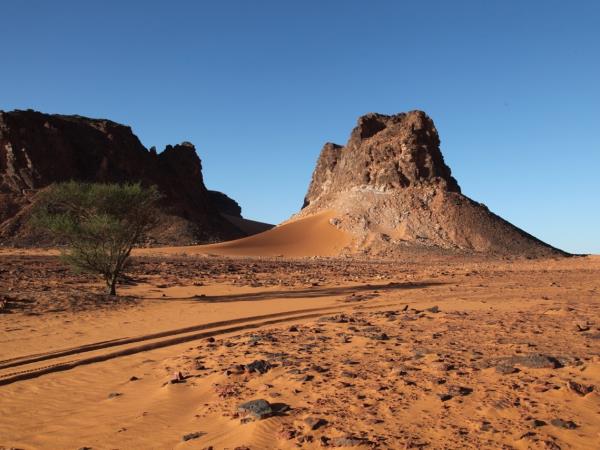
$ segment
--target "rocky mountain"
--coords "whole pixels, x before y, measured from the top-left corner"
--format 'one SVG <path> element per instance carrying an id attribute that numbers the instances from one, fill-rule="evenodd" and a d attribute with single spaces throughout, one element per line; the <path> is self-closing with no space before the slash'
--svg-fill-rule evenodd
<path id="1" fill-rule="evenodd" d="M 322 149 L 301 211 L 296 217 L 305 217 L 327 210 L 334 211 L 336 215 L 332 222 L 339 229 L 349 232 L 353 237 L 353 246 L 346 251 L 387 256 L 392 256 L 399 251 L 411 249 L 437 249 L 512 255 L 538 256 L 564 253 L 544 243 L 489 211 L 487 207 L 463 195 L 457 181 L 453 178 L 440 150 L 440 140 L 433 122 L 422 110 L 392 115 L 370 114 L 360 117 L 345 146 L 328 143 Z"/>
<path id="2" fill-rule="evenodd" d="M 239 225 L 244 223 L 239 205 L 224 194 L 206 189 L 203 179 L 201 162 L 193 145 L 187 142 L 167 147 L 159 154 L 154 148 L 146 149 L 129 127 L 105 119 L 94 119 L 78 116 L 52 115 L 29 110 L 25 111 L 0 112 L 0 243 L 7 245 L 31 245 L 45 241 L 27 226 L 27 219 L 38 192 L 53 182 L 72 180 L 100 182 L 139 182 L 157 185 L 164 197 L 160 224 L 150 235 L 155 244 L 182 245 L 201 242 L 212 242 L 242 237 L 250 234 Z M 225 216 L 233 217 L 239 223 L 235 224 Z M 261 231 L 271 227 L 264 223 Z"/>

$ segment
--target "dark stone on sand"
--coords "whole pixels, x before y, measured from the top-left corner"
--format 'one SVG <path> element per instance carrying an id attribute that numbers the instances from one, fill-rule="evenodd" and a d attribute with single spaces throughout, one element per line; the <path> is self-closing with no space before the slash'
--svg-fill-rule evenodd
<path id="1" fill-rule="evenodd" d="M 571 429 L 575 429 L 578 427 L 576 423 L 572 421 L 568 420 L 566 421 L 562 419 L 558 418 L 554 419 L 552 419 L 550 423 L 554 426 L 561 428 L 568 429 L 573 430 Z"/>
<path id="2" fill-rule="evenodd" d="M 262 360 L 256 360 L 251 363 L 247 364 L 245 367 L 246 371 L 250 372 L 250 373 L 254 372 L 258 373 L 263 374 L 269 371 L 272 367 L 272 366 L 268 361 Z"/>
<path id="3" fill-rule="evenodd" d="M 260 420 L 271 416 L 274 412 L 269 402 L 263 399 L 251 400 L 253 401 L 246 402 L 238 406 L 238 411 L 242 414 L 246 414 L 256 419 Z"/>
<path id="4" fill-rule="evenodd" d="M 534 438 L 536 435 L 536 433 L 532 431 L 529 431 L 521 435 L 519 439 L 527 439 Z"/>
<path id="5" fill-rule="evenodd" d="M 383 341 L 385 340 L 389 340 L 389 336 L 385 333 L 379 333 L 371 336 L 372 339 L 377 340 Z"/>
<path id="6" fill-rule="evenodd" d="M 346 436 L 344 437 L 333 438 L 329 441 L 329 445 L 336 447 L 352 447 L 369 444 L 369 441 L 367 439 L 358 437 L 350 436 Z"/>
<path id="7" fill-rule="evenodd" d="M 304 376 L 299 378 L 298 381 L 305 382 L 309 382 L 313 380 L 314 378 L 314 376 L 312 375 L 304 375 Z"/>
<path id="8" fill-rule="evenodd" d="M 506 375 L 509 374 L 513 374 L 519 372 L 519 369 L 509 364 L 500 364 L 495 367 L 495 369 L 497 373 Z"/>
<path id="9" fill-rule="evenodd" d="M 551 440 L 545 440 L 544 443 L 547 449 L 550 450 L 561 450 L 561 447 L 555 442 Z"/>
<path id="10" fill-rule="evenodd" d="M 186 378 L 183 374 L 182 372 L 176 372 L 171 380 L 169 380 L 169 383 L 174 384 L 184 383 L 186 382 Z"/>
<path id="11" fill-rule="evenodd" d="M 590 393 L 594 391 L 595 387 L 592 385 L 583 385 L 579 383 L 572 381 L 568 381 L 567 383 L 567 387 L 570 391 L 574 392 L 580 396 L 585 396 Z"/>
<path id="12" fill-rule="evenodd" d="M 199 432 L 191 432 L 193 433 L 189 433 L 182 436 L 182 441 L 187 441 L 195 439 L 197 439 L 203 435 L 205 433 Z"/>
<path id="13" fill-rule="evenodd" d="M 450 394 L 454 396 L 463 396 L 470 395 L 473 391 L 473 389 L 468 387 L 462 386 L 454 386 L 450 388 L 449 387 Z"/>
<path id="14" fill-rule="evenodd" d="M 531 354 L 529 355 L 521 355 L 513 356 L 504 360 L 504 363 L 508 365 L 520 365 L 524 367 L 533 368 L 542 368 L 551 369 L 560 368 L 564 365 L 555 357 L 547 355 L 539 354 Z"/>
<path id="15" fill-rule="evenodd" d="M 310 430 L 316 430 L 321 427 L 328 423 L 325 419 L 313 417 L 307 417 L 304 421 Z"/>

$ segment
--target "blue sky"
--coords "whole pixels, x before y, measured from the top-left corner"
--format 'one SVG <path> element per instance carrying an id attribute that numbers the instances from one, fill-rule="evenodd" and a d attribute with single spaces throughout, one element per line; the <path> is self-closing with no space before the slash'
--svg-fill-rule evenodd
<path id="1" fill-rule="evenodd" d="M 600 252 L 600 2 L 594 1 L 363 1 L 346 0 L 250 1 L 20 1 L 4 2 L 1 10 L 3 39 L 0 76 L 0 110 L 26 109 L 109 118 L 130 125 L 144 144 L 162 149 L 166 144 L 193 141 L 203 161 L 206 186 L 226 192 L 242 205 L 245 217 L 277 223 L 299 210 L 317 157 L 324 141 L 344 144 L 359 115 L 372 111 L 388 114 L 421 108 L 434 119 L 442 141 L 442 152 L 465 193 L 523 229 L 556 246 L 575 252 Z"/>

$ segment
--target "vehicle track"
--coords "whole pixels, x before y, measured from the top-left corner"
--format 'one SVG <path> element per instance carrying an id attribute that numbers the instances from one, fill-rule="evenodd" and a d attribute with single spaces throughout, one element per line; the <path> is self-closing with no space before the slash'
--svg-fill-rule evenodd
<path id="1" fill-rule="evenodd" d="M 0 361 L 0 371 L 4 369 L 65 356 L 133 343 L 197 331 L 249 322 L 257 320 L 276 318 L 295 314 L 322 311 L 339 308 L 340 307 L 336 305 L 330 307 L 312 308 L 288 311 L 221 321 L 214 322 L 154 333 L 133 337 L 129 337 L 87 344 L 80 346 L 43 353 L 21 356 Z"/>
<path id="2" fill-rule="evenodd" d="M 42 354 L 30 355 L 9 359 L 0 362 L 0 386 L 38 377 L 43 375 L 72 369 L 79 366 L 105 361 L 116 358 L 214 336 L 248 330 L 287 322 L 314 318 L 327 314 L 339 312 L 353 308 L 359 305 L 333 305 L 328 307 L 304 309 L 242 318 L 209 323 L 135 337 L 104 341 Z M 380 304 L 371 306 L 361 305 L 362 309 L 373 309 L 396 305 L 396 302 L 389 304 Z M 22 370 L 10 371 L 6 370 L 22 366 Z M 36 363 L 51 362 L 43 365 Z M 85 354 L 89 356 L 76 357 Z"/>

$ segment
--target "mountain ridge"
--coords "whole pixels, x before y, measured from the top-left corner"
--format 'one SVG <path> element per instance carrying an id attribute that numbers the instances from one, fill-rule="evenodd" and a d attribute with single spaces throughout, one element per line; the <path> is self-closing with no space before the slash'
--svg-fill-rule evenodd
<path id="1" fill-rule="evenodd" d="M 49 243 L 46 239 L 26 224 L 37 192 L 55 182 L 72 180 L 92 182 L 139 182 L 156 185 L 164 196 L 161 206 L 161 219 L 159 225 L 150 233 L 151 243 L 163 245 L 187 245 L 196 243 L 221 241 L 247 236 L 248 232 L 226 218 L 223 214 L 243 219 L 239 205 L 224 194 L 208 190 L 204 184 L 201 161 L 193 144 L 189 142 L 168 146 L 158 154 L 154 148 L 147 149 L 128 126 L 106 119 L 97 119 L 76 115 L 47 114 L 30 110 L 17 110 L 9 112 L 0 111 L 0 242 L 6 245 L 28 245 Z"/>

